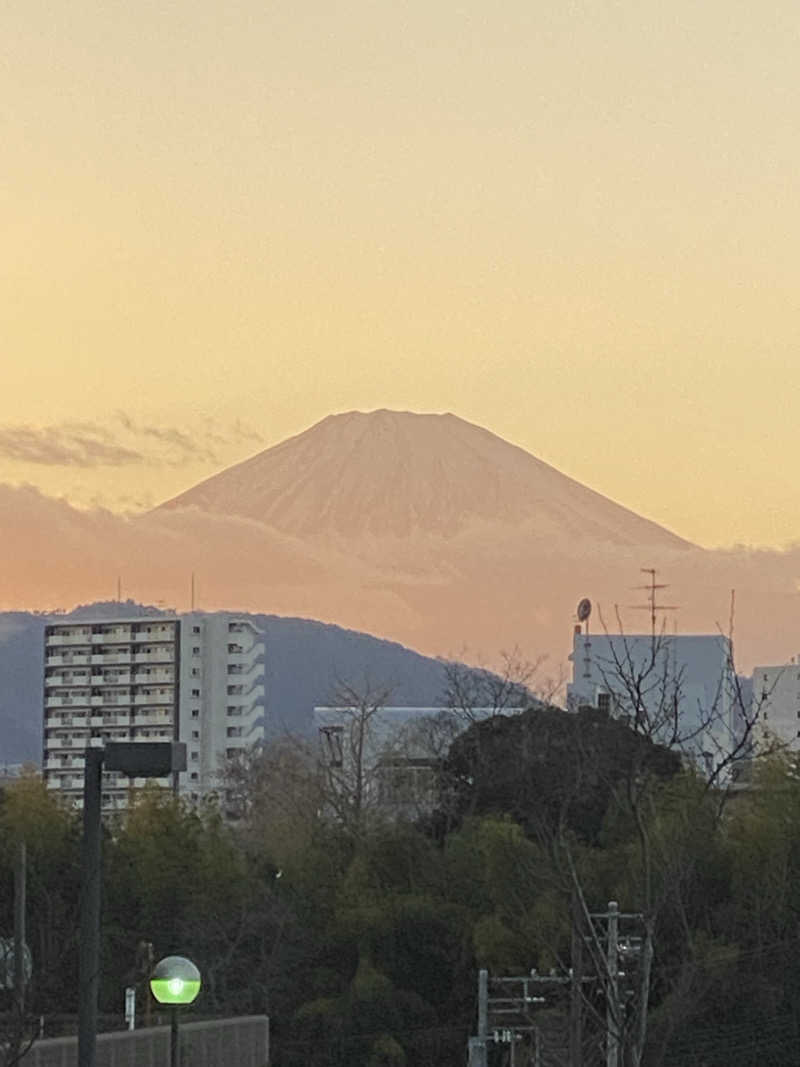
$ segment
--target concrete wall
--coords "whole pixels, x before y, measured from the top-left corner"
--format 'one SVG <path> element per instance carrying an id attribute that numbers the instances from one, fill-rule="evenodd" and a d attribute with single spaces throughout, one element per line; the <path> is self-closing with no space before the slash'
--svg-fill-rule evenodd
<path id="1" fill-rule="evenodd" d="M 182 1024 L 180 1031 L 182 1067 L 269 1067 L 269 1021 L 267 1016 L 245 1016 L 234 1018 Z M 170 1030 L 168 1026 L 101 1034 L 97 1038 L 97 1067 L 169 1067 L 170 1051 Z M 77 1067 L 77 1037 L 38 1040 L 21 1062 L 22 1067 Z"/>

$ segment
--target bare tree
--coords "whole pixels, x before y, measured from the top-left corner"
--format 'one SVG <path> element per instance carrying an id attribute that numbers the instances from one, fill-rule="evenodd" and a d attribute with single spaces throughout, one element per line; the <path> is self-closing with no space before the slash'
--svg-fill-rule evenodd
<path id="1" fill-rule="evenodd" d="M 366 677 L 361 687 L 346 681 L 339 681 L 334 689 L 330 705 L 322 711 L 324 719 L 319 725 L 321 753 L 319 763 L 325 809 L 332 814 L 342 826 L 356 836 L 364 830 L 367 819 L 378 808 L 378 781 L 380 773 L 380 755 L 388 739 L 381 736 L 381 717 L 391 698 L 393 686 L 375 684 Z"/>
<path id="2" fill-rule="evenodd" d="M 641 940 L 637 944 L 637 985 L 632 1002 L 624 1012 L 619 996 L 612 995 L 617 979 L 609 967 L 608 954 L 592 916 L 569 834 L 559 833 L 553 847 L 573 902 L 573 920 L 590 954 L 592 966 L 607 993 L 608 1015 L 606 1023 L 630 1067 L 641 1067 L 648 1035 L 648 1015 L 657 929 L 666 901 L 672 900 L 679 912 L 685 907 L 682 896 L 697 855 L 685 845 L 700 822 L 713 834 L 735 781 L 734 770 L 742 760 L 752 755 L 753 733 L 763 701 L 763 695 L 748 703 L 735 668 L 733 635 L 734 603 L 733 594 L 727 635 L 720 634 L 725 660 L 715 692 L 707 702 L 687 706 L 685 672 L 663 627 L 646 638 L 633 639 L 625 634 L 618 609 L 614 609 L 619 633 L 607 643 L 608 655 L 602 666 L 603 683 L 609 698 L 607 711 L 625 722 L 639 743 L 629 747 L 626 763 L 612 790 L 614 806 L 633 828 L 636 845 L 630 879 L 638 897 L 633 905 L 640 918 Z M 659 782 L 646 772 L 645 760 L 654 743 L 679 753 L 685 764 L 677 813 L 667 828 L 658 811 Z M 691 936 L 686 924 L 687 950 L 692 953 Z M 576 730 L 576 745 L 581 749 L 581 736 Z M 584 997 L 588 1010 L 597 1009 Z"/>
<path id="3" fill-rule="evenodd" d="M 465 725 L 490 717 L 525 708 L 537 703 L 549 703 L 563 684 L 564 678 L 542 678 L 542 668 L 547 659 L 544 655 L 529 661 L 516 645 L 512 650 L 500 652 L 500 666 L 496 670 L 483 666 L 470 666 L 463 662 L 453 660 L 445 664 L 445 686 L 442 699 L 443 706 L 454 711 L 463 718 Z"/>

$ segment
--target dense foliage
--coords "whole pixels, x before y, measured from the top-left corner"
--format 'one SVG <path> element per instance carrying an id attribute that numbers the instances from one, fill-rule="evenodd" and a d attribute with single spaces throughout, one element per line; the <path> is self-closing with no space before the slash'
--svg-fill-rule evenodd
<path id="1" fill-rule="evenodd" d="M 197 811 L 155 791 L 145 791 L 123 825 L 106 830 L 104 849 L 103 975 L 101 1011 L 121 1014 L 124 986 L 144 980 L 141 943 L 152 942 L 155 958 L 179 950 L 195 959 L 205 978 L 197 1012 L 235 1014 L 264 1011 L 271 1015 L 275 1067 L 462 1067 L 468 1035 L 474 1032 L 477 970 L 485 965 L 494 974 L 566 972 L 571 949 L 570 884 L 563 857 L 568 854 L 589 907 L 602 910 L 609 898 L 636 912 L 643 898 L 642 834 L 625 802 L 630 746 L 642 743 L 617 722 L 538 709 L 515 718 L 478 723 L 455 744 L 443 769 L 440 811 L 414 824 L 370 817 L 346 829 L 325 817 L 299 760 L 276 759 L 271 774 L 254 775 L 247 819 L 226 824 L 213 803 Z M 656 1065 L 796 1064 L 800 975 L 800 781 L 790 760 L 775 758 L 759 772 L 752 788 L 723 800 L 669 753 L 652 746 L 636 762 L 650 782 L 637 816 L 647 820 L 649 898 L 655 901 L 655 947 L 646 1063 Z M 80 827 L 75 817 L 59 808 L 38 780 L 30 776 L 0 794 L 0 936 L 12 930 L 12 862 L 16 840 L 28 845 L 28 928 L 35 965 L 32 1005 L 42 1015 L 75 1011 Z M 557 1013 L 567 1007 L 556 991 L 544 1009 Z"/>

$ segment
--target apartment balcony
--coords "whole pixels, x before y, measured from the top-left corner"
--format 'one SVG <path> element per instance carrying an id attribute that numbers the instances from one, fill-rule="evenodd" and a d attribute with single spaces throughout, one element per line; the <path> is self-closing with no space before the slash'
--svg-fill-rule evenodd
<path id="1" fill-rule="evenodd" d="M 95 714 L 92 718 L 92 725 L 97 725 L 105 727 L 123 726 L 128 727 L 130 724 L 130 716 L 126 713 L 122 714 L 106 713 L 101 716 Z M 95 721 L 99 719 L 99 722 Z"/>
<path id="2" fill-rule="evenodd" d="M 131 702 L 130 694 L 113 694 L 105 693 L 98 695 L 93 695 L 90 699 L 92 707 L 104 707 L 129 706 Z"/>
<path id="3" fill-rule="evenodd" d="M 70 776 L 48 777 L 46 785 L 48 790 L 52 790 L 65 791 L 69 790 L 82 791 L 84 783 L 82 774 L 81 776 Z"/>
<path id="4" fill-rule="evenodd" d="M 136 664 L 174 664 L 176 657 L 174 645 L 165 645 L 164 648 L 149 652 L 136 652 L 133 656 L 133 662 Z"/>
<path id="5" fill-rule="evenodd" d="M 77 684 L 71 674 L 56 673 L 45 676 L 44 683 L 46 687 L 71 686 Z"/>
<path id="6" fill-rule="evenodd" d="M 130 685 L 133 679 L 132 674 L 128 671 L 118 674 L 112 677 L 102 674 L 99 679 L 94 676 L 95 680 L 94 684 L 98 684 L 108 686 L 119 686 Z"/>
<path id="7" fill-rule="evenodd" d="M 110 665 L 117 664 L 130 665 L 132 658 L 130 652 L 106 652 L 102 653 L 92 653 L 91 658 L 92 665 Z"/>
<path id="8" fill-rule="evenodd" d="M 174 684 L 175 679 L 174 670 L 170 667 L 156 667 L 148 669 L 148 674 L 141 671 L 136 672 L 132 676 L 133 683 L 140 686 L 147 686 L 165 684 Z"/>
<path id="9" fill-rule="evenodd" d="M 89 697 L 76 696 L 63 694 L 48 694 L 45 699 L 45 708 L 70 707 L 87 707 L 91 698 Z"/>
<path id="10" fill-rule="evenodd" d="M 74 727 L 86 727 L 88 724 L 87 713 L 78 713 L 74 714 L 56 714 L 47 717 L 45 724 L 46 729 L 50 730 Z"/>
<path id="11" fill-rule="evenodd" d="M 170 707 L 174 704 L 174 690 L 164 694 L 159 694 L 152 692 L 149 694 L 137 693 L 133 698 L 132 703 L 137 706 L 142 705 L 158 705 Z"/>
<path id="12" fill-rule="evenodd" d="M 66 634 L 54 634 L 48 636 L 46 640 L 46 648 L 69 646 L 89 646 L 91 642 L 91 634 L 80 634 L 76 635 Z"/>
<path id="13" fill-rule="evenodd" d="M 74 742 L 71 738 L 67 740 L 63 738 L 53 737 L 46 739 L 44 743 L 46 758 L 52 758 L 56 752 L 65 755 L 81 753 L 85 750 L 86 744 L 84 740 Z"/>
<path id="14" fill-rule="evenodd" d="M 48 757 L 44 763 L 45 770 L 52 771 L 83 771 L 84 765 L 84 758 L 74 756 L 65 762 L 62 757 Z"/>
<path id="15" fill-rule="evenodd" d="M 155 630 L 151 632 L 135 632 L 132 636 L 132 640 L 138 643 L 149 643 L 153 644 L 166 643 L 174 644 L 176 634 L 174 627 Z"/>
<path id="16" fill-rule="evenodd" d="M 131 725 L 136 727 L 141 726 L 170 726 L 172 723 L 172 717 L 171 712 L 167 710 L 163 711 L 155 709 L 151 711 L 138 711 L 131 718 Z"/>
<path id="17" fill-rule="evenodd" d="M 98 632 L 92 634 L 92 644 L 117 644 L 122 643 L 129 644 L 132 639 L 130 627 L 116 632 L 110 629 Z"/>
<path id="18" fill-rule="evenodd" d="M 83 654 L 75 652 L 71 652 L 63 654 L 48 655 L 45 660 L 46 666 L 68 666 L 89 664 L 90 660 L 89 653 Z"/>

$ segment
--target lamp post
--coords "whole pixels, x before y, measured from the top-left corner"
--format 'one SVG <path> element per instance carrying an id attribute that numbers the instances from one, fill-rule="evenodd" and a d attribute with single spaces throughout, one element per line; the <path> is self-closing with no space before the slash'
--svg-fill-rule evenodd
<path id="1" fill-rule="evenodd" d="M 152 972 L 150 986 L 153 996 L 159 1003 L 169 1006 L 171 1015 L 170 1058 L 170 1067 L 180 1067 L 180 1053 L 178 1019 L 178 1008 L 193 1002 L 199 993 L 201 982 L 200 972 L 193 962 L 182 956 L 169 956 L 159 961 Z"/>
<path id="2" fill-rule="evenodd" d="M 119 771 L 131 778 L 165 777 L 186 769 L 186 744 L 181 742 L 142 742 L 134 741 L 90 745 L 85 751 L 84 778 L 82 857 L 82 879 L 80 909 L 78 1060 L 78 1067 L 96 1067 L 97 1002 L 100 973 L 101 866 L 101 805 L 103 769 Z"/>

